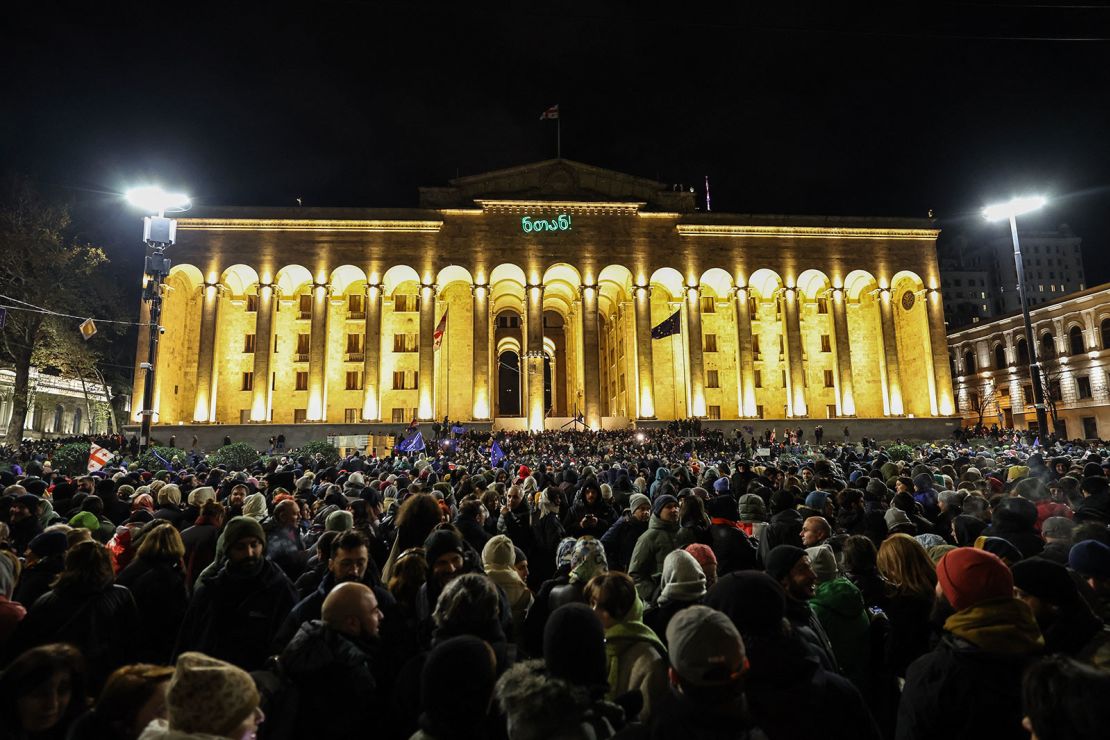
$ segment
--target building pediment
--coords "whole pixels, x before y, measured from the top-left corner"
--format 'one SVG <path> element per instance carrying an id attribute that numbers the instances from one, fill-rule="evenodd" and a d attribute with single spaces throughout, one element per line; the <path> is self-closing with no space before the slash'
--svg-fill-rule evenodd
<path id="1" fill-rule="evenodd" d="M 453 208 L 472 207 L 480 201 L 509 201 L 513 200 L 600 203 L 642 203 L 646 209 L 658 211 L 689 212 L 695 210 L 694 194 L 659 182 L 564 159 L 554 159 L 450 180 L 448 187 L 428 187 L 420 189 L 420 205 L 424 208 Z"/>

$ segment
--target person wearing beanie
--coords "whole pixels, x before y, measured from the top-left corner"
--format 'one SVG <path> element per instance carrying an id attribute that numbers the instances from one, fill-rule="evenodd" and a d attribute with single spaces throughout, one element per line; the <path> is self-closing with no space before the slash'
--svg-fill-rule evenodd
<path id="1" fill-rule="evenodd" d="M 510 538 L 504 535 L 496 535 L 487 541 L 481 553 L 484 572 L 505 594 L 512 612 L 512 619 L 515 635 L 521 636 L 523 631 L 524 618 L 533 601 L 533 596 L 515 569 L 516 555 L 515 548 Z"/>
<path id="2" fill-rule="evenodd" d="M 1066 566 L 1068 562 L 1068 555 L 1073 543 L 1073 537 L 1076 525 L 1071 517 L 1054 516 L 1044 520 L 1041 527 L 1041 535 L 1045 542 L 1044 549 L 1041 553 L 1041 557 Z"/>
<path id="3" fill-rule="evenodd" d="M 633 493 L 629 498 L 629 507 L 601 537 L 601 542 L 605 549 L 607 561 L 612 569 L 627 571 L 638 539 L 647 530 L 651 512 L 651 500 L 643 493 Z"/>
<path id="4" fill-rule="evenodd" d="M 1023 559 L 1021 553 L 1010 541 L 997 537 L 991 537 L 982 535 L 976 539 L 974 546 L 976 548 L 997 555 L 1009 568 Z"/>
<path id="5" fill-rule="evenodd" d="M 178 657 L 166 694 L 166 719 L 154 719 L 140 735 L 140 740 L 185 740 L 189 738 L 226 738 L 235 740 L 254 736 L 264 716 L 260 708 L 260 697 L 254 681 L 248 673 L 235 665 L 195 652 L 187 652 Z"/>
<path id="6" fill-rule="evenodd" d="M 922 506 L 927 518 L 935 521 L 939 513 L 937 493 L 935 489 L 935 478 L 931 473 L 922 472 L 913 476 L 913 483 L 914 491 L 913 495 L 914 501 Z"/>
<path id="7" fill-rule="evenodd" d="M 330 531 L 343 532 L 354 527 L 354 517 L 350 511 L 342 510 L 337 510 L 330 513 L 325 519 L 325 531 Z"/>
<path id="8" fill-rule="evenodd" d="M 1021 561 L 1012 568 L 1016 596 L 1029 606 L 1045 639 L 1046 654 L 1061 653 L 1104 669 L 1110 667 L 1110 630 L 1081 596 L 1077 585 L 1063 565 L 1038 557 Z"/>
<path id="9" fill-rule="evenodd" d="M 1024 558 L 1032 557 L 1041 553 L 1044 547 L 1044 542 L 1036 528 L 1038 513 L 1036 505 L 1030 500 L 1017 496 L 1011 496 L 1004 499 L 993 511 L 991 525 L 984 531 L 985 535 L 1005 539 L 1016 547 Z"/>
<path id="10" fill-rule="evenodd" d="M 961 514 L 953 519 L 952 526 L 952 534 L 955 546 L 964 547 L 971 547 L 987 525 L 982 519 L 966 514 Z M 982 501 L 982 499 L 975 498 L 974 501 Z"/>
<path id="11" fill-rule="evenodd" d="M 667 555 L 677 547 L 676 538 L 679 528 L 679 506 L 676 498 L 668 493 L 657 497 L 652 506 L 652 511 L 647 530 L 638 539 L 630 560 L 628 572 L 635 583 L 639 598 L 646 603 L 654 603 L 658 594 L 663 565 Z"/>
<path id="12" fill-rule="evenodd" d="M 646 609 L 642 620 L 666 644 L 666 627 L 674 616 L 687 607 L 700 602 L 706 593 L 706 577 L 696 559 L 689 553 L 684 550 L 675 550 L 666 556 L 661 582 L 662 588 L 657 605 Z"/>
<path id="13" fill-rule="evenodd" d="M 916 534 L 917 530 L 916 526 L 902 510 L 892 507 L 888 509 L 884 515 L 884 520 L 887 527 L 888 534 L 904 533 L 912 536 Z"/>
<path id="14" fill-rule="evenodd" d="M 266 557 L 266 536 L 259 522 L 252 517 L 242 516 L 228 520 L 218 540 L 215 560 L 200 576 L 182 623 L 175 654 L 193 650 L 230 662 L 249 670 L 260 668 L 268 656 L 275 636 L 297 599 L 293 584 L 281 569 Z"/>
<path id="15" fill-rule="evenodd" d="M 30 608 L 40 596 L 49 591 L 54 580 L 63 571 L 67 542 L 66 532 L 52 530 L 37 535 L 30 543 L 26 550 L 24 565 L 11 599 Z"/>
<path id="16" fill-rule="evenodd" d="M 1104 524 L 1110 524 L 1110 480 L 1099 470 L 1097 474 L 1084 476 L 1080 485 L 1080 490 L 1082 498 L 1080 505 L 1075 515 L 1076 519 L 1082 521 L 1098 521 Z"/>
<path id="17" fill-rule="evenodd" d="M 832 511 L 831 504 L 828 493 L 824 491 L 813 491 L 806 496 L 804 504 L 806 508 L 811 510 L 822 517 L 831 515 Z"/>
<path id="18" fill-rule="evenodd" d="M 459 635 L 437 642 L 426 658 L 420 676 L 419 705 L 422 709 L 419 718 L 419 729 L 410 740 L 473 740 L 493 736 L 494 722 L 490 708 L 498 675 L 497 657 L 488 642 L 471 635 Z"/>
<path id="19" fill-rule="evenodd" d="M 466 560 L 466 545 L 457 532 L 451 529 L 438 529 L 431 532 L 424 543 L 425 557 L 428 567 L 428 576 L 418 593 L 416 603 L 417 618 L 421 621 L 429 624 L 439 596 L 450 581 L 469 570 Z"/>
<path id="20" fill-rule="evenodd" d="M 817 580 L 817 585 L 809 605 L 824 630 L 843 675 L 850 679 L 863 692 L 869 688 L 871 668 L 870 621 L 862 594 L 853 582 L 839 574 L 835 555 L 828 545 L 805 548 Z"/>
<path id="21" fill-rule="evenodd" d="M 43 528 L 39 519 L 40 499 L 33 494 L 25 492 L 20 486 L 12 486 L 15 491 L 23 491 L 14 497 L 8 510 L 9 524 L 9 535 L 11 543 L 17 553 L 24 553 L 31 540 L 42 532 Z"/>
<path id="22" fill-rule="evenodd" d="M 820 660 L 822 667 L 834 672 L 840 672 L 829 638 L 809 603 L 816 593 L 817 580 L 808 555 L 804 549 L 790 545 L 779 545 L 771 551 L 765 563 L 765 570 L 783 589 L 786 595 L 786 616 L 795 632 L 805 641 L 812 654 Z"/>
<path id="23" fill-rule="evenodd" d="M 944 635 L 935 648 L 909 665 L 898 711 L 898 738 L 988 737 L 995 738 L 1026 738 L 1022 725 L 1021 678 L 1023 671 L 1044 649 L 1044 640 L 1029 606 L 1014 596 L 1014 577 L 1000 558 L 981 550 L 963 547 L 947 553 L 937 565 L 937 596 L 953 610 L 944 623 Z"/>
<path id="24" fill-rule="evenodd" d="M 687 552 L 691 554 L 701 567 L 702 571 L 706 578 L 706 588 L 707 590 L 713 587 L 717 581 L 718 567 L 718 561 L 714 552 L 710 546 L 699 543 L 695 543 L 682 548 Z"/>
<path id="25" fill-rule="evenodd" d="M 794 496 L 788 490 L 778 490 L 771 496 L 771 507 L 772 515 L 759 540 L 759 561 L 765 564 L 772 548 L 781 545 L 788 545 L 800 547 L 802 543 L 801 534 L 804 518 L 800 512 L 796 509 Z"/>
<path id="26" fill-rule="evenodd" d="M 712 487 L 715 495 L 721 495 L 728 494 L 730 490 L 730 479 L 726 477 L 720 477 L 715 480 Z"/>
<path id="27" fill-rule="evenodd" d="M 1095 601 L 1092 605 L 1103 620 L 1110 620 L 1110 545 L 1096 540 L 1085 540 L 1074 545 L 1069 552 L 1068 567 L 1083 578 L 1092 591 Z"/>
<path id="28" fill-rule="evenodd" d="M 781 586 L 768 574 L 756 571 L 741 571 L 722 576 L 705 598 L 705 605 L 721 612 L 735 625 L 744 641 L 750 668 L 744 676 L 744 686 L 749 711 L 755 723 L 769 738 L 834 738 L 838 740 L 878 740 L 880 733 L 858 689 L 847 679 L 835 672 L 822 668 L 812 656 L 806 643 L 794 630 L 784 627 L 786 596 Z"/>

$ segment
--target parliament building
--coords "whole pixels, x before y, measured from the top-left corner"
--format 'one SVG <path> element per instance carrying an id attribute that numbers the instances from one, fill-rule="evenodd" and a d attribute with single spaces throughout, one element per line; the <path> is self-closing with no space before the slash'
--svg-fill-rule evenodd
<path id="1" fill-rule="evenodd" d="M 177 242 L 167 253 L 174 264 L 165 284 L 154 393 L 155 424 L 361 425 L 447 418 L 529 430 L 558 427 L 580 415 L 589 428 L 618 428 L 639 421 L 695 418 L 729 420 L 806 420 L 952 417 L 954 405 L 935 245 L 938 233 L 927 220 L 734 214 L 698 210 L 692 191 L 559 158 L 454 180 L 445 187 L 421 188 L 418 209 L 202 207 L 178 221 Z M 132 420 L 140 421 L 148 337 L 144 330 L 138 340 Z"/>

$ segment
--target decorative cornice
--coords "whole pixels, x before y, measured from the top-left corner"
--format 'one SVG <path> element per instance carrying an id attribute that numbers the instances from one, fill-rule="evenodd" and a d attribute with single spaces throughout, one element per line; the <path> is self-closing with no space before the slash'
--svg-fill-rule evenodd
<path id="1" fill-rule="evenodd" d="M 602 214 L 617 214 L 632 215 L 638 213 L 646 202 L 596 202 L 541 200 L 509 200 L 475 199 L 484 211 L 491 213 L 528 213 L 540 209 L 569 211 L 575 213 Z"/>
<path id="2" fill-rule="evenodd" d="M 183 218 L 177 220 L 179 230 L 204 231 L 318 231 L 345 232 L 349 231 L 364 232 L 434 233 L 440 231 L 443 221 L 364 220 L 301 219 L 227 219 Z"/>
<path id="3" fill-rule="evenodd" d="M 818 238 L 822 239 L 839 238 L 885 240 L 896 239 L 935 240 L 940 232 L 932 229 L 901 229 L 867 228 L 779 226 L 724 225 L 711 224 L 675 224 L 676 231 L 680 236 L 738 238 L 742 237 L 805 238 Z"/>

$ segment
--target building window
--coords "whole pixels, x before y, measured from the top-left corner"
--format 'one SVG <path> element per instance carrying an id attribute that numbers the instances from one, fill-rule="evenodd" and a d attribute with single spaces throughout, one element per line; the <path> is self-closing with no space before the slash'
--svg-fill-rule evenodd
<path id="1" fill-rule="evenodd" d="M 830 369 L 826 369 L 823 374 L 824 376 L 824 387 L 829 388 L 833 388 L 834 384 L 833 371 Z"/>
<path id="2" fill-rule="evenodd" d="M 409 390 L 416 389 L 418 385 L 418 371 L 412 371 L 411 373 L 404 371 L 393 371 L 393 390 Z"/>
<path id="3" fill-rule="evenodd" d="M 780 356 L 784 354 L 784 337 L 781 333 L 778 336 L 778 350 Z"/>
<path id="4" fill-rule="evenodd" d="M 837 413 L 836 404 L 826 404 L 826 417 L 830 419 L 837 417 Z"/>
<path id="5" fill-rule="evenodd" d="M 1088 376 L 1080 376 L 1076 378 L 1077 395 L 1079 399 L 1089 399 L 1092 397 L 1092 393 L 1090 379 Z"/>
<path id="6" fill-rule="evenodd" d="M 354 293 L 348 295 L 347 319 L 365 319 L 365 298 L 362 294 Z"/>
<path id="7" fill-rule="evenodd" d="M 279 338 L 276 334 L 274 337 L 273 350 L 273 354 L 277 354 L 278 353 L 279 343 Z"/>
<path id="8" fill-rule="evenodd" d="M 239 423 L 242 424 L 246 424 L 250 423 L 251 409 L 241 409 Z"/>
<path id="9" fill-rule="evenodd" d="M 760 404 L 756 408 L 756 416 L 761 419 L 764 418 L 764 406 Z"/>
<path id="10" fill-rule="evenodd" d="M 306 391 L 308 388 L 308 372 L 304 371 L 297 371 L 295 377 L 295 391 Z"/>
<path id="11" fill-rule="evenodd" d="M 313 301 L 311 294 L 302 294 L 298 296 L 299 320 L 307 320 L 311 318 Z"/>
<path id="12" fill-rule="evenodd" d="M 520 327 L 520 317 L 515 314 L 509 313 L 504 313 L 497 316 L 497 328 L 504 329 L 515 329 Z"/>
<path id="13" fill-rule="evenodd" d="M 406 410 L 403 408 L 393 408 L 391 411 L 391 419 L 392 423 L 404 423 L 406 420 Z"/>
<path id="14" fill-rule="evenodd" d="M 346 408 L 344 411 L 344 423 L 350 424 L 360 422 L 361 410 L 357 408 Z"/>
<path id="15" fill-rule="evenodd" d="M 762 388 L 762 375 L 761 370 L 757 369 L 754 372 L 754 388 Z"/>
<path id="16" fill-rule="evenodd" d="M 717 334 L 706 334 L 704 337 L 704 352 L 717 352 Z"/>
<path id="17" fill-rule="evenodd" d="M 759 335 L 753 333 L 752 338 L 752 345 L 753 361 L 760 361 L 760 350 Z"/>
<path id="18" fill-rule="evenodd" d="M 241 391 L 249 391 L 253 390 L 253 384 L 254 372 L 243 372 L 242 375 Z"/>
<path id="19" fill-rule="evenodd" d="M 1070 353 L 1073 355 L 1077 355 L 1081 354 L 1086 350 L 1082 331 L 1078 326 L 1073 326 L 1069 332 L 1069 337 Z"/>
<path id="20" fill-rule="evenodd" d="M 821 352 L 826 353 L 831 352 L 831 340 L 830 335 L 826 334 L 820 335 L 820 340 Z"/>
<path id="21" fill-rule="evenodd" d="M 363 335 L 348 333 L 346 336 L 346 347 L 347 361 L 363 361 Z"/>
<path id="22" fill-rule="evenodd" d="M 257 293 L 252 295 L 246 295 L 246 312 L 258 312 L 258 297 Z"/>
<path id="23" fill-rule="evenodd" d="M 817 314 L 828 314 L 828 298 L 817 298 Z"/>
<path id="24" fill-rule="evenodd" d="M 394 334 L 393 341 L 393 351 L 397 353 L 410 352 L 416 352 L 418 348 L 417 345 L 417 334 L 413 333 L 404 333 L 402 334 Z"/>
<path id="25" fill-rule="evenodd" d="M 244 337 L 243 353 L 247 354 L 251 354 L 255 352 L 256 334 L 246 334 Z"/>
<path id="26" fill-rule="evenodd" d="M 719 388 L 719 374 L 717 369 L 707 370 L 707 377 L 706 388 Z"/>
<path id="27" fill-rule="evenodd" d="M 307 409 L 294 409 L 294 423 L 305 423 L 307 420 Z"/>
<path id="28" fill-rule="evenodd" d="M 394 312 L 418 312 L 420 309 L 420 300 L 419 296 L 411 294 L 399 294 L 394 296 Z"/>
<path id="29" fill-rule="evenodd" d="M 345 379 L 345 390 L 362 390 L 363 384 L 363 373 L 360 371 L 347 371 Z"/>
<path id="30" fill-rule="evenodd" d="M 306 333 L 297 334 L 297 345 L 294 362 L 308 362 L 310 350 L 310 335 Z"/>
<path id="31" fill-rule="evenodd" d="M 1033 394 L 1032 385 L 1027 385 L 1022 388 L 1023 396 L 1023 405 L 1031 407 L 1033 406 L 1035 400 Z"/>
<path id="32" fill-rule="evenodd" d="M 708 418 L 712 420 L 719 420 L 721 417 L 721 409 L 719 405 L 709 405 L 708 408 Z"/>
<path id="33" fill-rule="evenodd" d="M 779 372 L 781 372 L 781 385 L 783 388 L 787 388 L 787 378 L 785 368 Z"/>
<path id="34" fill-rule="evenodd" d="M 715 313 L 716 302 L 714 297 L 700 297 L 700 308 L 702 313 Z"/>
<path id="35" fill-rule="evenodd" d="M 625 376 L 623 373 L 618 376 L 618 391 L 623 394 L 626 390 L 626 385 Z"/>

